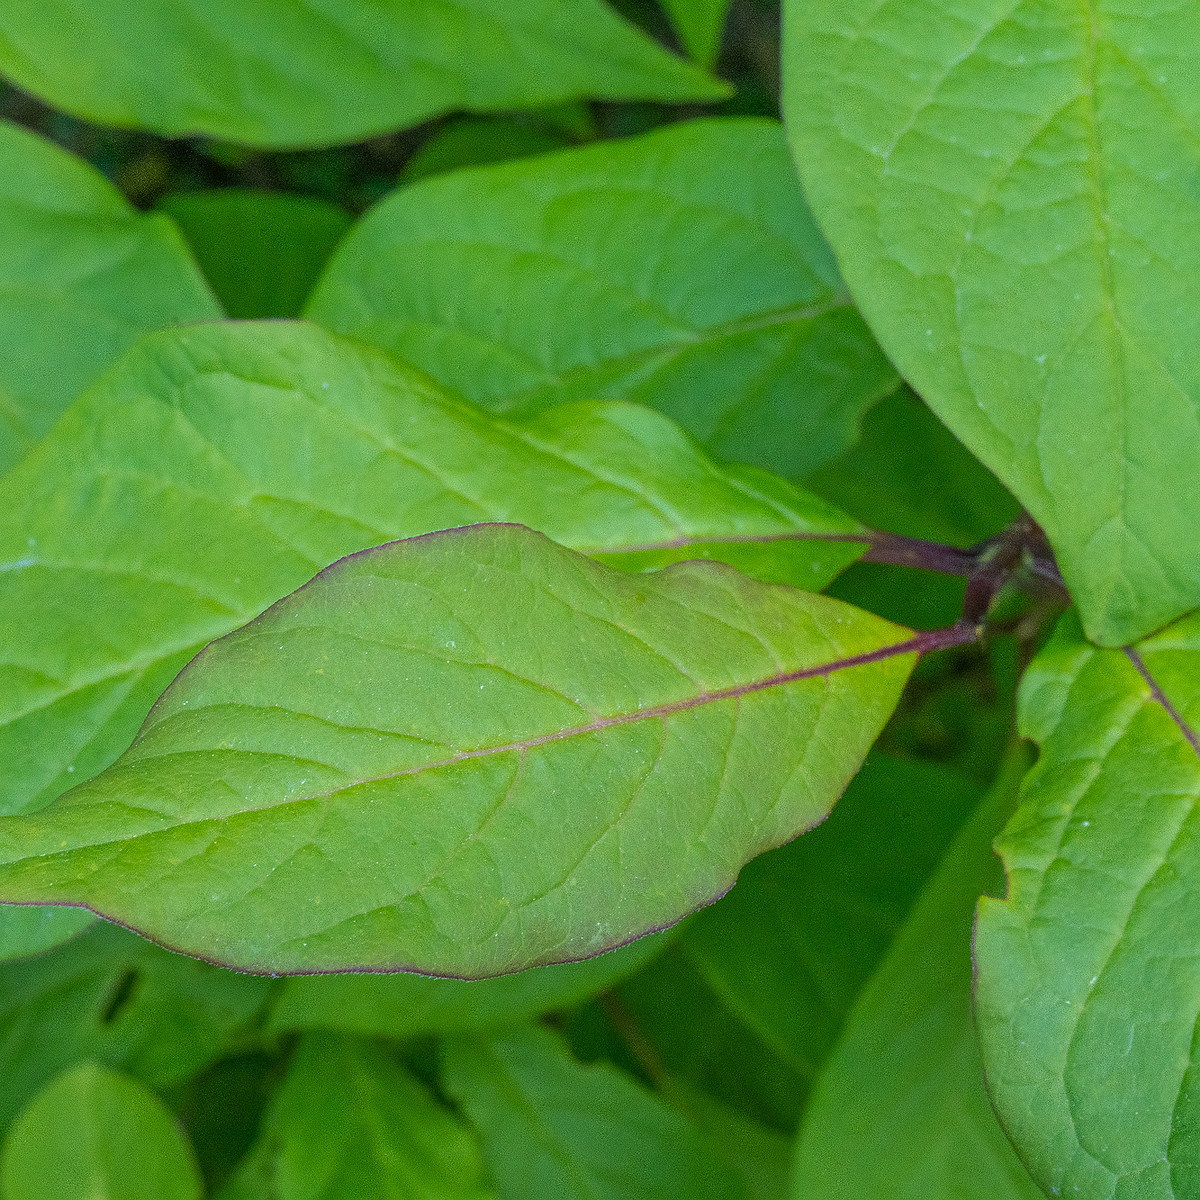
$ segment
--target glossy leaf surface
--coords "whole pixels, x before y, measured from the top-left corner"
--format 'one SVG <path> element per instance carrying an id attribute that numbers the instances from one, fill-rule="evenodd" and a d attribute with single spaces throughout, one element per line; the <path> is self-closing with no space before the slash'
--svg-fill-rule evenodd
<path id="1" fill-rule="evenodd" d="M 1026 784 L 1018 811 L 998 842 L 1009 877 L 1009 899 L 982 905 L 976 935 L 977 1007 L 991 1096 L 1020 1153 L 1044 1188 L 1085 1199 L 1137 1196 L 1146 1200 L 1194 1195 L 1200 1187 L 1200 1097 L 1195 1029 L 1200 1009 L 1200 950 L 1195 915 L 1200 896 L 1200 756 L 1194 731 L 1200 718 L 1200 620 L 1191 616 L 1140 643 L 1133 655 L 1089 645 L 1069 615 L 1022 682 L 1021 730 L 1040 744 L 1042 753 Z"/>
<path id="2" fill-rule="evenodd" d="M 583 1066 L 573 1060 L 559 1038 L 547 1029 L 529 1026 L 493 1040 L 451 1041 L 446 1050 L 445 1085 L 481 1132 L 500 1200 L 583 1200 L 733 1200 L 741 1194 L 735 1175 L 724 1170 L 693 1127 L 627 1076 L 608 1065 Z"/>
<path id="3" fill-rule="evenodd" d="M 645 410 L 612 404 L 565 409 L 520 426 L 504 424 L 444 396 L 422 376 L 310 326 L 265 323 L 198 327 L 149 340 L 78 404 L 42 448 L 0 485 L 0 748 L 0 813 L 34 808 L 111 763 L 132 738 L 154 699 L 203 644 L 247 622 L 331 561 L 367 546 L 450 526 L 495 519 L 521 521 L 569 545 L 637 569 L 694 556 L 723 557 L 753 572 L 819 587 L 862 551 L 862 544 L 790 539 L 792 535 L 857 529 L 856 524 L 778 480 L 744 471 L 718 471 L 668 422 Z"/>
<path id="4" fill-rule="evenodd" d="M 527 107 L 579 96 L 683 102 L 722 99 L 726 87 L 663 49 L 596 0 L 451 0 L 312 0 L 302 5 L 272 0 L 153 0 L 53 1 L 9 0 L 0 16 L 0 72 L 57 107 L 102 124 L 142 127 L 170 137 L 203 134 L 246 144 L 284 147 L 317 146 L 363 138 L 419 122 L 448 110 Z"/>
<path id="5" fill-rule="evenodd" d="M 761 119 L 688 122 L 620 143 L 603 143 L 533 160 L 463 172 L 402 189 L 370 213 L 343 244 L 307 309 L 311 319 L 392 351 L 483 406 L 496 410 L 537 409 L 576 398 L 614 397 L 642 402 L 676 419 L 716 454 L 798 476 L 852 443 L 863 411 L 894 388 L 897 378 L 849 301 L 830 254 L 808 213 L 778 125 Z"/>
<path id="6" fill-rule="evenodd" d="M 914 658 L 902 629 L 827 598 L 749 579 L 722 565 L 692 562 L 642 576 L 613 571 L 520 526 L 481 525 L 386 545 L 342 560 L 249 625 L 204 649 L 159 700 L 130 750 L 109 770 L 39 812 L 0 819 L 0 899 L 85 904 L 189 953 L 254 970 L 414 969 L 431 974 L 478 977 L 588 956 L 670 923 L 726 891 L 745 861 L 811 827 L 830 810 L 895 705 Z"/>
<path id="7" fill-rule="evenodd" d="M 269 1028 L 273 1033 L 317 1027 L 400 1039 L 431 1034 L 474 1032 L 526 1020 L 543 1012 L 577 1005 L 641 968 L 665 948 L 673 934 L 670 930 L 645 937 L 604 955 L 578 962 L 539 968 L 485 980 L 436 979 L 413 974 L 377 975 L 347 974 L 288 978 L 270 1016 Z"/>
<path id="8" fill-rule="evenodd" d="M 174 225 L 162 216 L 140 214 L 94 168 L 40 137 L 5 121 L 0 124 L 0 332 L 0 474 L 12 466 L 51 426 L 80 391 L 145 333 L 177 324 L 220 317 L 221 311 Z"/>
<path id="9" fill-rule="evenodd" d="M 203 1188 L 192 1150 L 161 1101 L 136 1082 L 99 1065 L 86 1063 L 56 1078 L 28 1105 L 9 1134 L 0 1163 L 0 1182 L 5 1200 L 200 1200 Z"/>
<path id="10" fill-rule="evenodd" d="M 300 1042 L 257 1142 L 231 1183 L 220 1193 L 220 1200 L 343 1200 L 391 1197 L 425 1200 L 489 1200 L 494 1195 L 487 1183 L 474 1133 L 442 1106 L 394 1057 L 386 1043 L 328 1035 L 309 1035 Z"/>
<path id="11" fill-rule="evenodd" d="M 861 993 L 838 1044 L 819 1077 L 807 1109 L 794 1160 L 791 1194 L 798 1200 L 917 1200 L 1041 1200 L 1042 1193 L 1022 1166 L 996 1120 L 984 1088 L 983 1068 L 971 1008 L 971 928 L 978 895 L 1003 887 L 1000 866 L 989 844 L 1011 808 L 1029 755 L 1012 753 L 997 785 L 953 843 L 875 975 Z"/>
<path id="12" fill-rule="evenodd" d="M 237 319 L 298 317 L 312 287 L 338 242 L 354 222 L 348 213 L 335 205 L 307 196 L 240 188 L 222 188 L 169 194 L 158 206 L 177 222 L 209 281 L 230 316 Z"/>
<path id="13" fill-rule="evenodd" d="M 711 987 L 752 1030 L 800 1072 L 811 1078 L 828 1052 L 856 996 L 905 917 L 920 888 L 980 793 L 970 781 L 935 765 L 872 754 L 826 822 L 806 836 L 747 865 L 729 896 L 697 916 L 684 933 L 684 945 Z"/>
<path id="14" fill-rule="evenodd" d="M 1200 370 L 1194 350 L 1200 331 L 1200 226 L 1193 217 L 1200 160 L 1200 77 L 1194 69 L 1200 14 L 1195 5 L 1048 2 L 1013 6 L 973 0 L 949 11 L 937 0 L 880 6 L 875 0 L 789 0 L 784 58 L 789 129 L 807 193 L 865 316 L 900 370 L 943 420 L 1011 489 L 1047 531 L 1091 638 L 1115 646 L 1143 635 L 1194 607 L 1200 594 L 1200 533 L 1191 502 L 1200 480 Z"/>
<path id="15" fill-rule="evenodd" d="M 121 1069 L 154 1086 L 173 1086 L 198 1072 L 236 1044 L 240 1033 L 263 1005 L 271 989 L 267 980 L 226 971 L 168 952 L 124 930 L 97 921 L 91 929 L 52 952 L 0 965 L 0 1128 L 5 1127 L 22 1105 L 58 1072 L 91 1058 Z"/>

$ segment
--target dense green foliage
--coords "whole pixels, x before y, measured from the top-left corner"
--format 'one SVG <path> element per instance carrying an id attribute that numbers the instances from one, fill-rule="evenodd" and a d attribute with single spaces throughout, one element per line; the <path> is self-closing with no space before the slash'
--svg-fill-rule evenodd
<path id="1" fill-rule="evenodd" d="M 407 0 L 9 0 L 0 14 L 0 384 L 0 1200 L 1034 1200 L 1200 1200 L 1200 522 L 1200 384 L 1194 352 L 1200 295 L 1200 21 L 1190 5 L 786 0 Z"/>

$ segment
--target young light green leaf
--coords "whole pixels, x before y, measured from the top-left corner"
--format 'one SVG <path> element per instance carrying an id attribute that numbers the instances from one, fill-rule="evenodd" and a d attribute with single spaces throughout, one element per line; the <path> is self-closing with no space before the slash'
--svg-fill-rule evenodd
<path id="1" fill-rule="evenodd" d="M 529 1019 L 543 1012 L 577 1005 L 641 968 L 664 949 L 675 931 L 668 930 L 645 937 L 612 952 L 579 962 L 561 964 L 478 981 L 433 978 L 411 974 L 378 975 L 348 974 L 288 978 L 268 1022 L 269 1031 L 279 1033 L 311 1028 L 335 1029 L 366 1035 L 406 1038 L 430 1034 L 474 1032 Z"/>
<path id="2" fill-rule="evenodd" d="M 76 395 L 143 334 L 180 323 L 217 318 L 222 314 L 175 227 L 166 217 L 140 214 L 94 168 L 40 137 L 11 124 L 0 122 L 0 321 L 0 474 L 12 466 L 53 424 Z"/>
<path id="3" fill-rule="evenodd" d="M 471 979 L 589 956 L 676 921 L 726 891 L 745 861 L 814 825 L 828 813 L 897 702 L 918 647 L 905 630 L 827 598 L 750 579 L 720 564 L 690 562 L 641 576 L 615 571 L 516 525 L 480 525 L 389 544 L 343 559 L 247 626 L 204 648 L 158 701 L 132 746 L 112 768 L 36 813 L 0 818 L 0 900 L 85 905 L 188 953 L 258 972 L 398 968 Z"/>
<path id="4" fill-rule="evenodd" d="M 178 223 L 212 287 L 232 318 L 297 317 L 328 258 L 353 221 L 343 209 L 314 197 L 239 188 L 224 188 L 170 194 L 157 206 Z"/>
<path id="5" fill-rule="evenodd" d="M 849 301 L 827 248 L 809 215 L 777 123 L 761 119 L 683 122 L 650 134 L 426 181 L 389 197 L 360 223 L 339 250 L 307 309 L 311 319 L 397 353 L 481 405 L 498 411 L 539 409 L 575 398 L 611 397 L 635 400 L 669 414 L 720 456 L 750 462 L 793 476 L 805 473 L 853 442 L 862 412 L 893 389 L 898 379 Z"/>
<path id="6" fill-rule="evenodd" d="M 948 12 L 941 0 L 910 0 L 881 7 L 876 0 L 788 0 L 784 57 L 789 128 L 805 188 L 863 313 L 900 370 L 943 420 L 1008 486 L 1046 529 L 1091 638 L 1109 646 L 1132 640 L 1193 608 L 1200 593 L 1200 530 L 1191 500 L 1200 482 L 1200 223 L 1194 220 L 1195 178 L 1200 166 L 1200 75 L 1194 68 L 1200 7 L 1091 5 L 1052 0 L 1033 8 L 971 0 Z"/>
<path id="7" fill-rule="evenodd" d="M 390 1197 L 426 1200 L 490 1200 L 493 1194 L 487 1183 L 474 1134 L 432 1097 L 397 1060 L 387 1044 L 331 1035 L 308 1035 L 300 1042 L 255 1146 L 222 1195 L 220 1200 L 304 1200 Z"/>
<path id="8" fill-rule="evenodd" d="M 318 0 L 296 5 L 260 0 L 212 0 L 182 6 L 172 0 L 8 0 L 0 11 L 0 71 L 58 108 L 99 123 L 147 128 L 169 137 L 202 134 L 256 146 L 299 147 L 358 140 L 417 123 L 445 111 L 531 107 L 583 95 L 614 100 L 644 98 L 671 102 L 720 100 L 729 92 L 725 85 L 668 53 L 598 0 Z"/>
<path id="9" fill-rule="evenodd" d="M 683 936 L 683 945 L 711 987 L 741 1020 L 806 1078 L 814 1075 L 833 1043 L 851 1006 L 962 820 L 978 800 L 981 790 L 967 779 L 933 764 L 871 755 L 827 821 L 807 836 L 749 864 L 728 896 L 693 919 Z"/>
<path id="10" fill-rule="evenodd" d="M 608 1065 L 583 1066 L 572 1059 L 559 1037 L 545 1028 L 527 1027 L 489 1041 L 451 1041 L 445 1050 L 445 1085 L 482 1134 L 485 1155 L 495 1178 L 500 1200 L 735 1200 L 743 1194 L 738 1179 L 720 1161 L 686 1119 L 670 1109 L 620 1071 Z"/>
<path id="11" fill-rule="evenodd" d="M 200 1200 L 203 1188 L 193 1151 L 162 1102 L 141 1085 L 96 1063 L 86 1063 L 56 1078 L 25 1109 L 9 1134 L 0 1163 L 0 1187 L 6 1200 Z"/>
<path id="12" fill-rule="evenodd" d="M 128 745 L 155 698 L 203 644 L 245 623 L 338 557 L 381 542 L 471 522 L 512 519 L 539 528 L 559 541 L 634 570 L 692 556 L 721 558 L 770 578 L 820 587 L 864 549 L 862 543 L 838 541 L 860 527 L 821 502 L 761 473 L 718 469 L 666 420 L 642 408 L 604 403 L 567 408 L 519 425 L 499 421 L 444 395 L 422 375 L 311 326 L 270 322 L 195 327 L 150 338 L 75 406 L 50 438 L 0 488 L 0 814 L 34 808 L 105 767 Z"/>
<path id="13" fill-rule="evenodd" d="M 1098 649 L 1084 640 L 1077 620 L 1069 614 L 1021 684 L 1021 730 L 1041 744 L 1041 755 L 1026 784 L 1017 813 L 998 842 L 1009 876 L 1009 899 L 982 904 L 976 934 L 977 1010 L 990 1092 L 1002 1120 L 1034 1176 L 1052 1194 L 1097 1200 L 1135 1195 L 1145 1200 L 1196 1195 L 1200 1188 L 1200 1065 L 1194 1036 L 1200 1009 L 1200 940 L 1195 914 L 1200 898 L 1200 749 L 1200 619 L 1192 615 L 1126 651 Z"/>
<path id="14" fill-rule="evenodd" d="M 154 1086 L 171 1086 L 189 1078 L 235 1045 L 240 1032 L 263 1005 L 271 988 L 266 980 L 219 969 L 165 951 L 132 934 L 99 921 L 93 928 L 52 952 L 0 966 L 0 1129 L 5 1128 L 18 1109 L 55 1074 L 89 1057 L 120 1068 Z"/>
<path id="15" fill-rule="evenodd" d="M 689 54 L 699 63 L 710 67 L 717 61 L 731 0 L 662 0 L 663 5 Z"/>
<path id="16" fill-rule="evenodd" d="M 1041 1200 L 1042 1195 L 1017 1158 L 995 1118 L 984 1088 L 983 1068 L 971 1011 L 970 930 L 979 893 L 1001 884 L 999 864 L 989 845 L 1011 807 L 1030 756 L 1019 748 L 1011 754 L 993 791 L 958 835 L 879 968 L 857 1000 L 840 1041 L 818 1079 L 806 1112 L 793 1164 L 792 1195 L 798 1200 L 911 1200 Z"/>

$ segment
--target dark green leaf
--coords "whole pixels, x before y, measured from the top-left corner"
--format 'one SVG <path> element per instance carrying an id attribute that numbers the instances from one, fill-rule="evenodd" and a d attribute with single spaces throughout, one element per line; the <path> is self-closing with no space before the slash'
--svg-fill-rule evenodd
<path id="1" fill-rule="evenodd" d="M 1050 1193 L 1090 1200 L 1137 1196 L 1140 1200 L 1192 1196 L 1200 1193 L 1200 1065 L 1195 1033 L 1200 1007 L 1200 946 L 1196 913 L 1200 897 L 1200 757 L 1195 730 L 1200 719 L 1200 619 L 1193 615 L 1143 641 L 1134 652 L 1098 649 L 1084 640 L 1076 617 L 1068 615 L 1021 685 L 1021 731 L 1039 742 L 1042 753 L 1025 786 L 1017 813 L 998 842 L 1009 876 L 1008 901 L 988 901 L 981 907 L 976 938 L 978 1016 L 990 1091 L 1002 1119 L 1034 1176 Z"/>
<path id="2" fill-rule="evenodd" d="M 409 184 L 456 169 L 509 161 L 562 149 L 571 145 L 571 139 L 564 133 L 536 123 L 519 121 L 512 118 L 463 116 L 450 121 L 427 140 L 406 163 L 400 181 Z"/>
<path id="3" fill-rule="evenodd" d="M 999 476 L 1045 528 L 1091 637 L 1110 646 L 1136 638 L 1195 607 L 1200 590 L 1200 529 L 1192 503 L 1200 482 L 1200 225 L 1195 218 L 1200 152 L 1200 73 L 1195 70 L 1200 8 L 1192 4 L 1102 5 L 1053 0 L 1031 6 L 968 0 L 950 10 L 939 0 L 875 1 L 788 0 L 784 59 L 789 127 L 805 188 L 864 314 L 901 371 L 951 429 Z"/>
<path id="4" fill-rule="evenodd" d="M 179 224 L 206 276 L 231 318 L 295 317 L 299 315 L 307 296 L 335 246 L 352 224 L 351 216 L 335 205 L 310 197 L 247 189 L 231 188 L 177 193 L 165 197 L 158 206 Z"/>
<path id="5" fill-rule="evenodd" d="M 19 1107 L 56 1073 L 88 1057 L 122 1068 L 154 1086 L 168 1086 L 189 1077 L 228 1049 L 267 998 L 268 981 L 215 968 L 165 951 L 136 936 L 101 922 L 73 941 L 49 953 L 0 966 L 0 1129 L 7 1125 Z"/>
<path id="6" fill-rule="evenodd" d="M 384 1197 L 420 1200 L 488 1200 L 493 1194 L 486 1182 L 475 1136 L 394 1059 L 387 1045 L 332 1035 L 308 1035 L 301 1041 L 255 1147 L 221 1196 L 221 1200 L 373 1200 Z"/>
<path id="7" fill-rule="evenodd" d="M 381 976 L 357 974 L 298 977 L 287 980 L 268 1025 L 275 1033 L 317 1027 L 399 1038 L 436 1033 L 472 1032 L 524 1020 L 546 1011 L 573 1006 L 606 989 L 659 954 L 673 934 L 667 930 L 592 959 L 531 970 L 479 981 L 432 978 L 410 974 Z"/>
<path id="8" fill-rule="evenodd" d="M 697 61 L 706 66 L 712 66 L 717 59 L 730 6 L 730 0 L 662 0 L 663 5 L 689 54 Z"/>
<path id="9" fill-rule="evenodd" d="M 981 793 L 969 780 L 931 764 L 872 755 L 826 822 L 808 835 L 749 864 L 728 896 L 689 923 L 682 944 L 715 992 L 764 1042 L 805 1076 L 811 1076 L 827 1054 L 858 991 L 873 970 L 923 883 Z"/>
<path id="10" fill-rule="evenodd" d="M 280 4 L 267 0 L 209 0 L 192 8 L 167 0 L 7 0 L 0 12 L 0 69 L 21 87 L 76 115 L 104 124 L 145 127 L 170 137 L 201 133 L 245 144 L 287 147 L 360 140 L 454 109 L 487 109 L 535 106 L 578 96 L 683 102 L 722 99 L 726 86 L 671 55 L 597 0 L 321 0 Z"/>
<path id="11" fill-rule="evenodd" d="M 75 407 L 51 438 L 0 485 L 0 757 L 0 813 L 37 808 L 75 782 L 105 768 L 131 740 L 154 699 L 203 644 L 241 625 L 336 558 L 379 542 L 479 520 L 515 520 L 540 528 L 562 542 L 636 569 L 691 556 L 720 557 L 768 577 L 820 587 L 863 550 L 861 544 L 819 540 L 824 535 L 859 528 L 820 502 L 764 474 L 719 471 L 667 421 L 643 409 L 613 404 L 578 405 L 517 426 L 500 422 L 442 395 L 427 380 L 371 351 L 303 325 L 264 323 L 197 327 L 150 339 Z"/>
<path id="12" fill-rule="evenodd" d="M 220 311 L 173 224 L 163 216 L 140 214 L 92 167 L 30 132 L 0 121 L 0 347 L 0 474 L 12 466 L 53 424 L 75 396 L 144 333 L 180 323 L 218 318 Z"/>
<path id="13" fill-rule="evenodd" d="M 971 1010 L 970 930 L 978 894 L 1003 882 L 990 842 L 1008 812 L 1030 756 L 1021 749 L 1011 755 L 997 785 L 953 844 L 880 967 L 857 1001 L 842 1038 L 817 1081 L 805 1118 L 794 1163 L 792 1195 L 799 1200 L 1040 1200 L 1041 1194 L 1016 1157 L 997 1122 L 984 1089 L 983 1070 Z"/>
<path id="14" fill-rule="evenodd" d="M 571 1058 L 559 1038 L 548 1030 L 530 1026 L 491 1041 L 451 1041 L 446 1050 L 445 1085 L 480 1130 L 487 1159 L 497 1183 L 500 1200 L 722 1200 L 733 1200 L 743 1194 L 738 1180 L 719 1161 L 689 1122 L 609 1065 L 582 1066 Z"/>
<path id="15" fill-rule="evenodd" d="M 395 352 L 476 402 L 494 410 L 538 409 L 575 398 L 611 397 L 636 400 L 674 417 L 716 454 L 795 475 L 806 473 L 853 442 L 862 412 L 895 387 L 896 376 L 847 298 L 830 254 L 808 213 L 778 124 L 763 119 L 685 122 L 625 142 L 597 144 L 538 159 L 453 174 L 401 190 L 366 217 L 344 243 L 308 307 L 312 319 Z"/>
<path id="16" fill-rule="evenodd" d="M 141 1085 L 98 1064 L 88 1062 L 56 1078 L 29 1104 L 11 1130 L 0 1165 L 0 1182 L 5 1200 L 201 1200 L 202 1186 L 192 1150 L 160 1101 Z"/>
<path id="17" fill-rule="evenodd" d="M 915 657 L 902 629 L 827 598 L 750 579 L 722 565 L 694 561 L 642 576 L 611 570 L 519 525 L 481 525 L 385 545 L 342 560 L 250 624 L 204 649 L 158 701 L 132 746 L 112 768 L 36 813 L 0 818 L 0 899 L 86 905 L 188 953 L 253 970 L 411 969 L 431 974 L 477 977 L 585 957 L 669 924 L 726 891 L 744 862 L 819 822 L 841 793 L 895 705 Z"/>

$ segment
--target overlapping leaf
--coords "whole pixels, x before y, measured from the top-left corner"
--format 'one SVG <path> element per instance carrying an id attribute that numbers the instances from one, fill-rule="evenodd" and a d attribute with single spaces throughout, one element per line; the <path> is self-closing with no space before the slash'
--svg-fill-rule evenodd
<path id="1" fill-rule="evenodd" d="M 1004 481 L 1047 530 L 1090 636 L 1108 646 L 1129 641 L 1194 608 L 1200 595 L 1200 530 L 1190 501 L 1200 483 L 1200 368 L 1194 351 L 1200 332 L 1200 224 L 1194 219 L 1200 154 L 1200 75 L 1194 69 L 1200 10 L 1189 4 L 1002 4 L 973 0 L 948 10 L 939 0 L 910 0 L 881 6 L 874 0 L 788 0 L 785 57 L 788 124 L 807 193 L 870 326 L 905 376 L 960 438 Z"/>
<path id="2" fill-rule="evenodd" d="M 721 99 L 725 86 L 668 53 L 598 0 L 310 0 L 303 4 L 261 0 L 45 0 L 7 0 L 0 15 L 0 69 L 22 87 L 66 111 L 101 123 L 143 127 L 171 137 L 202 133 L 242 143 L 286 147 L 353 141 L 418 122 L 451 109 L 487 109 L 535 106 L 578 96 L 694 101 Z"/>
<path id="3" fill-rule="evenodd" d="M 289 977 L 270 1015 L 269 1028 L 272 1033 L 321 1028 L 395 1038 L 407 1038 L 434 1033 L 471 1033 L 528 1019 L 541 1013 L 577 1005 L 638 970 L 665 948 L 674 932 L 667 929 L 595 958 L 476 981 L 432 978 L 415 974 L 373 975 L 350 974 Z"/>
<path id="4" fill-rule="evenodd" d="M 387 1044 L 331 1035 L 308 1035 L 300 1042 L 257 1141 L 231 1182 L 220 1192 L 220 1200 L 315 1200 L 319 1198 L 418 1197 L 422 1200 L 489 1200 L 494 1195 L 486 1180 L 475 1135 L 400 1064 Z"/>
<path id="5" fill-rule="evenodd" d="M 723 1166 L 688 1122 L 608 1064 L 585 1067 L 573 1060 L 559 1038 L 547 1029 L 528 1027 L 491 1040 L 453 1041 L 446 1051 L 445 1085 L 480 1130 L 500 1200 L 574 1200 L 582 1196 L 609 1200 L 735 1200 L 742 1195 L 736 1176 Z"/>
<path id="6" fill-rule="evenodd" d="M 138 214 L 95 169 L 28 131 L 0 121 L 0 339 L 0 474 L 14 464 L 49 428 L 78 393 L 143 334 L 179 323 L 217 318 L 222 313 L 174 226 L 166 217 Z"/>
<path id="7" fill-rule="evenodd" d="M 204 272 L 231 317 L 241 319 L 298 316 L 316 280 L 338 241 L 353 224 L 350 215 L 337 206 L 310 196 L 238 188 L 178 192 L 164 198 L 158 206 L 178 223 Z"/>
<path id="8" fill-rule="evenodd" d="M 205 648 L 158 701 L 133 745 L 112 768 L 38 812 L 0 819 L 0 900 L 85 904 L 191 954 L 269 973 L 362 968 L 477 977 L 589 956 L 666 925 L 726 891 L 745 861 L 813 825 L 829 811 L 895 705 L 914 658 L 903 629 L 830 599 L 750 579 L 720 564 L 693 562 L 638 576 L 603 566 L 521 526 L 481 525 L 388 544 L 342 560 L 247 626 Z"/>
<path id="9" fill-rule="evenodd" d="M 847 298 L 831 256 L 810 218 L 777 124 L 759 119 L 683 123 L 623 143 L 604 143 L 523 162 L 460 173 L 401 190 L 367 216 L 344 243 L 308 307 L 312 319 L 396 353 L 483 406 L 499 410 L 540 408 L 574 398 L 615 397 L 637 400 L 670 415 L 722 457 L 756 463 L 789 475 L 802 474 L 853 442 L 861 413 L 895 386 L 896 376 Z"/>
<path id="10" fill-rule="evenodd" d="M 717 59 L 730 6 L 730 0 L 663 0 L 663 5 L 690 55 L 700 63 L 711 66 Z"/>
<path id="11" fill-rule="evenodd" d="M 978 895 L 1003 884 L 990 842 L 1011 807 L 1029 756 L 1019 750 L 1010 756 L 994 789 L 955 840 L 879 968 L 858 999 L 840 1041 L 818 1079 L 804 1119 L 793 1167 L 792 1194 L 798 1200 L 910 1200 L 1040 1200 L 1042 1194 L 1019 1162 L 995 1118 L 984 1089 L 983 1068 L 971 1012 L 970 930 Z"/>
<path id="12" fill-rule="evenodd" d="M 201 1200 L 203 1187 L 192 1149 L 160 1100 L 136 1082 L 95 1063 L 86 1063 L 56 1078 L 23 1111 L 6 1142 L 0 1168 L 0 1182 L 5 1200 Z"/>
<path id="13" fill-rule="evenodd" d="M 1200 715 L 1200 619 L 1189 617 L 1143 641 L 1132 653 L 1096 648 L 1084 641 L 1077 621 L 1069 615 L 1022 683 L 1022 731 L 1041 744 L 1041 755 L 1024 789 L 1019 809 L 998 843 L 1009 875 L 1008 900 L 985 902 L 980 911 L 976 940 L 978 1015 L 991 1095 L 1008 1131 L 1037 1180 L 1052 1193 L 1095 1200 L 1136 1195 L 1147 1200 L 1195 1195 L 1200 1187 L 1200 1069 L 1195 1032 L 1200 1009 L 1200 822 L 1200 755 L 1195 731 Z"/>
<path id="14" fill-rule="evenodd" d="M 569 545 L 636 568 L 696 555 L 722 557 L 768 576 L 820 587 L 863 547 L 820 539 L 858 526 L 814 499 L 766 476 L 718 471 L 666 422 L 643 410 L 617 405 L 579 406 L 523 426 L 504 425 L 446 398 L 425 380 L 375 354 L 301 324 L 201 326 L 148 341 L 76 408 L 41 451 L 0 486 L 0 759 L 6 764 L 0 813 L 35 807 L 108 764 L 131 739 L 152 701 L 201 645 L 249 620 L 333 560 L 364 547 L 457 524 L 496 519 L 530 523 Z"/>

